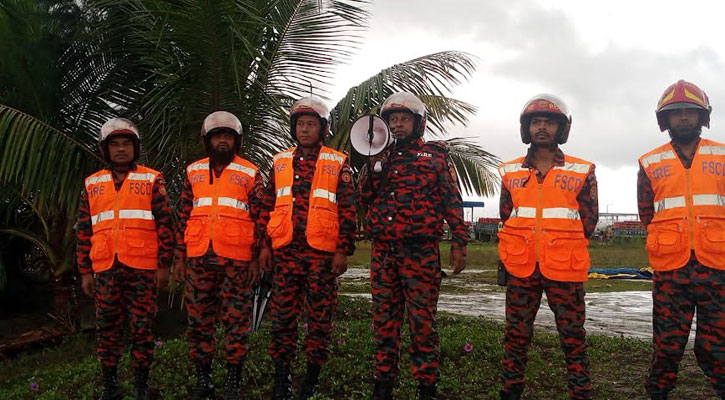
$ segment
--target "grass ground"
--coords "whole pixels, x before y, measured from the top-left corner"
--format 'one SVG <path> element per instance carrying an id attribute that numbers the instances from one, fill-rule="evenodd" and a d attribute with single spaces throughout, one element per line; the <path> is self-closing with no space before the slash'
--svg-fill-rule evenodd
<path id="1" fill-rule="evenodd" d="M 67 338 L 61 345 L 0 362 L 0 399 L 93 399 L 100 395 L 100 366 L 94 355 L 92 335 L 79 335 Z M 500 386 L 498 379 L 502 347 L 502 325 L 483 318 L 464 317 L 440 312 L 439 323 L 441 342 L 441 381 L 439 391 L 441 399 L 495 399 Z M 373 336 L 369 301 L 342 296 L 337 314 L 332 345 L 332 358 L 323 370 L 318 399 L 365 399 L 370 395 Z M 590 336 L 588 340 L 592 375 L 597 399 L 618 400 L 645 399 L 643 383 L 650 355 L 650 344 L 640 340 Z M 565 367 L 557 336 L 549 333 L 537 333 L 529 353 L 525 399 L 565 399 Z M 192 366 L 188 358 L 186 344 L 177 334 L 160 340 L 149 384 L 160 399 L 184 399 L 193 381 Z M 271 362 L 266 352 L 269 337 L 266 324 L 261 331 L 251 335 L 252 348 L 243 376 L 244 392 L 249 399 L 266 399 L 271 388 Z M 695 400 L 715 398 L 689 351 L 681 364 L 678 388 L 671 397 Z M 415 384 L 408 369 L 408 355 L 403 351 L 400 380 L 394 394 L 399 399 L 414 399 Z M 125 357 L 120 369 L 124 393 L 130 393 L 131 370 Z M 297 384 L 304 371 L 304 357 L 298 355 L 294 367 Z M 216 387 L 221 388 L 223 377 L 223 365 L 215 363 Z M 463 349 L 470 342 L 473 348 L 469 353 Z M 404 348 L 408 348 L 408 337 L 404 334 Z"/>

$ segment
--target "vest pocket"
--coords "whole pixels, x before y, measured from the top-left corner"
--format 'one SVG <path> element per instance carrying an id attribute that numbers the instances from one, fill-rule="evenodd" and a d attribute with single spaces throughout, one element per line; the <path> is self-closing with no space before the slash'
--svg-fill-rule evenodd
<path id="1" fill-rule="evenodd" d="M 202 241 L 205 224 L 204 220 L 200 218 L 192 218 L 187 221 L 187 225 L 184 234 L 184 242 L 192 245 L 200 243 Z"/>
<path id="2" fill-rule="evenodd" d="M 218 237 L 221 241 L 221 242 L 232 245 L 241 245 L 246 246 L 251 245 L 254 241 L 254 224 L 251 219 L 245 218 L 238 218 L 224 217 L 220 219 L 220 229 L 221 233 Z"/>
<path id="3" fill-rule="evenodd" d="M 123 229 L 123 238 L 130 255 L 139 256 L 156 256 L 158 249 L 158 241 L 155 229 L 147 228 L 128 228 Z"/>
<path id="4" fill-rule="evenodd" d="M 91 245 L 90 257 L 91 261 L 101 261 L 109 259 L 113 257 L 113 252 L 111 246 L 111 229 L 110 228 L 98 232 L 94 232 L 91 238 Z"/>
<path id="5" fill-rule="evenodd" d="M 683 237 L 684 235 L 683 222 L 681 218 L 672 219 L 654 222 L 650 223 L 648 229 L 647 244 L 646 244 L 648 251 L 655 255 L 663 255 L 677 253 L 685 250 L 686 242 Z"/>
<path id="6" fill-rule="evenodd" d="M 514 267 L 519 266 L 529 266 L 531 263 L 530 257 L 531 253 L 531 244 L 533 233 L 529 233 L 528 230 L 514 231 L 505 227 L 498 233 L 499 241 L 499 256 L 501 260 L 505 265 Z"/>
<path id="7" fill-rule="evenodd" d="M 315 208 L 309 215 L 307 228 L 310 234 L 317 236 L 325 236 L 335 234 L 339 231 L 339 217 L 337 212 L 322 208 Z"/>
<path id="8" fill-rule="evenodd" d="M 582 237 L 552 237 L 547 233 L 545 236 L 544 259 L 544 265 L 548 268 L 555 270 L 571 270 L 578 271 L 588 269 L 590 263 L 588 249 L 587 250 L 588 240 Z M 558 233 L 558 235 L 565 234 L 573 234 L 578 236 L 582 235 L 581 231 L 573 231 L 569 233 Z"/>
<path id="9" fill-rule="evenodd" d="M 288 218 L 289 207 L 285 206 L 284 207 L 280 207 L 270 212 L 270 219 L 267 225 L 267 231 L 268 235 L 272 238 L 276 238 L 285 236 L 291 224 L 287 224 L 286 222 Z"/>
<path id="10" fill-rule="evenodd" d="M 702 226 L 702 242 L 704 249 L 718 253 L 725 253 L 725 218 L 709 217 L 700 217 L 703 221 Z"/>

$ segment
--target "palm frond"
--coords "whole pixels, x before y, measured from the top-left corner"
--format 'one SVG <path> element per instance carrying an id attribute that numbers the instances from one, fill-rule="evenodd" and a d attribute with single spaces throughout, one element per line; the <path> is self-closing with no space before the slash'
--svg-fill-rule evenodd
<path id="1" fill-rule="evenodd" d="M 468 139 L 462 138 L 451 138 L 445 140 L 449 148 L 449 156 L 455 167 L 459 178 L 459 184 L 466 193 L 481 196 L 491 196 L 497 191 L 500 181 L 498 174 L 496 173 L 498 165 L 500 164 L 500 159 L 491 153 L 482 148 Z"/>

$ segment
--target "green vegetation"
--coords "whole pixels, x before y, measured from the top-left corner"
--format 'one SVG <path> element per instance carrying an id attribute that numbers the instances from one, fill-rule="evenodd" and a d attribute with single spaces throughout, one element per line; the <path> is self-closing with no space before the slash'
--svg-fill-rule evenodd
<path id="1" fill-rule="evenodd" d="M 100 366 L 94 355 L 93 337 L 88 334 L 69 337 L 62 345 L 0 362 L 0 399 L 92 399 L 100 394 Z M 500 386 L 498 379 L 503 337 L 502 325 L 483 318 L 463 317 L 440 312 L 439 321 L 441 340 L 441 368 L 440 399 L 495 399 Z M 332 358 L 323 370 L 319 399 L 364 399 L 370 395 L 373 346 L 370 305 L 366 300 L 343 297 L 340 301 L 333 337 Z M 642 340 L 589 336 L 589 351 L 596 399 L 627 400 L 645 398 L 643 383 L 650 357 L 650 344 Z M 565 399 L 565 367 L 557 336 L 549 333 L 537 333 L 530 351 L 525 399 Z M 170 337 L 159 342 L 150 382 L 151 387 L 164 399 L 183 399 L 193 381 L 193 370 L 184 341 L 179 337 Z M 271 388 L 272 365 L 266 350 L 269 337 L 266 324 L 261 331 L 252 335 L 252 348 L 243 377 L 243 385 L 249 397 L 265 399 Z M 678 390 L 672 394 L 672 398 L 711 399 L 714 394 L 697 366 L 692 353 L 688 350 L 680 369 Z M 400 399 L 414 399 L 415 383 L 409 371 L 407 351 L 403 351 L 400 380 L 395 394 Z M 130 394 L 132 374 L 128 360 L 124 358 L 121 368 L 124 392 Z M 304 356 L 298 355 L 294 367 L 297 386 L 304 371 Z M 223 365 L 215 362 L 215 378 L 220 391 L 223 380 Z M 408 349 L 408 336 L 404 334 L 404 348 Z M 464 348 L 467 343 L 473 344 L 469 353 Z"/>

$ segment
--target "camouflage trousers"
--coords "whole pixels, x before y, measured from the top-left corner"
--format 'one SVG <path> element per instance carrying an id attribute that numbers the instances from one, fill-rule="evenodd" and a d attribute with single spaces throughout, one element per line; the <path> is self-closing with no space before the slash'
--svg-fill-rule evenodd
<path id="1" fill-rule="evenodd" d="M 191 258 L 186 276 L 185 300 L 188 316 L 188 324 L 186 339 L 192 361 L 209 364 L 214 356 L 216 345 L 214 333 L 218 322 L 223 326 L 226 361 L 230 363 L 240 363 L 245 359 L 249 349 L 249 336 L 251 329 L 252 308 L 253 296 L 250 285 L 245 276 L 248 268 L 248 263 L 230 260 L 222 257 L 215 257 L 219 261 L 211 264 L 208 257 Z"/>
<path id="2" fill-rule="evenodd" d="M 304 347 L 308 362 L 322 366 L 329 358 L 329 344 L 332 332 L 332 321 L 337 305 L 337 297 L 338 287 L 337 278 L 332 272 L 332 254 L 318 251 L 306 246 L 295 246 L 291 245 L 274 252 L 273 290 L 270 297 L 271 339 L 268 351 L 272 359 L 286 366 L 290 365 L 295 356 L 298 340 L 298 320 L 303 313 L 307 314 L 307 332 L 304 343 Z"/>
<path id="3" fill-rule="evenodd" d="M 563 282 L 550 280 L 542 276 L 537 266 L 533 274 L 525 279 L 509 276 L 506 295 L 506 320 L 502 366 L 502 379 L 505 391 L 518 392 L 523 391 L 526 364 L 528 359 L 527 354 L 534 331 L 534 320 L 540 307 L 542 292 L 546 293 L 548 304 L 554 315 L 566 363 L 568 392 L 571 399 L 591 399 L 592 391 L 585 338 L 586 332 L 584 328 L 585 316 L 584 287 L 582 282 Z"/>
<path id="4" fill-rule="evenodd" d="M 157 293 L 155 281 L 155 271 L 131 268 L 116 261 L 111 269 L 95 274 L 95 291 L 97 346 L 98 357 L 103 366 L 110 367 L 117 366 L 124 347 L 123 336 L 125 327 L 128 323 L 128 334 L 131 345 L 131 351 L 132 363 L 134 367 L 149 367 L 152 361 L 155 344 L 152 330 L 157 312 Z"/>
<path id="5" fill-rule="evenodd" d="M 709 268 L 700 264 L 694 254 L 686 266 L 672 271 L 655 272 L 653 281 L 653 353 L 649 373 L 645 385 L 648 392 L 657 395 L 666 394 L 675 388 L 679 363 L 684 353 L 695 312 L 697 313 L 697 322 L 694 352 L 699 365 L 720 397 L 725 397 L 725 271 Z"/>
<path id="6" fill-rule="evenodd" d="M 433 242 L 404 245 L 393 245 L 375 242 L 372 248 L 372 258 L 370 270 L 373 307 L 373 323 L 375 331 L 375 343 L 374 374 L 377 379 L 394 379 L 399 373 L 399 356 L 401 344 L 401 329 L 406 308 L 408 312 L 408 322 L 411 340 L 410 356 L 412 373 L 415 379 L 426 384 L 436 384 L 439 380 L 439 357 L 440 349 L 436 318 L 437 305 L 440 289 L 441 275 L 440 256 L 437 242 Z"/>

